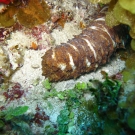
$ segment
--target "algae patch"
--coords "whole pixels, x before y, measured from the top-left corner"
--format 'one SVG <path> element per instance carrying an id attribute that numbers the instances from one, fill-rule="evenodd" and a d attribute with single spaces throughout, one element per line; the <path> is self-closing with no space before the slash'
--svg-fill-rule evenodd
<path id="1" fill-rule="evenodd" d="M 8 8 L 4 13 L 0 14 L 0 26 L 7 27 L 9 27 L 13 25 L 14 25 L 18 20 L 20 24 L 25 26 L 26 27 L 31 28 L 35 26 L 43 23 L 49 20 L 50 18 L 50 10 L 47 4 L 43 1 L 39 2 L 41 1 L 36 0 L 32 1 L 33 0 L 29 0 L 27 4 L 25 5 L 21 4 L 18 6 L 17 7 L 15 3 L 14 3 L 10 5 L 9 6 Z"/>
<path id="2" fill-rule="evenodd" d="M 15 13 L 16 15 L 17 10 L 15 6 L 11 6 L 11 4 L 6 11 L 4 13 L 0 14 L 0 26 L 8 27 L 12 26 L 15 22 L 16 20 L 14 18 Z"/>
<path id="3" fill-rule="evenodd" d="M 23 8 L 18 11 L 17 18 L 21 24 L 25 26 L 25 27 L 29 27 L 29 28 L 39 24 L 41 24 L 47 21 L 50 17 L 50 11 L 46 3 L 43 0 L 41 3 L 37 0 L 31 1 L 33 0 L 30 0 L 27 7 Z"/>

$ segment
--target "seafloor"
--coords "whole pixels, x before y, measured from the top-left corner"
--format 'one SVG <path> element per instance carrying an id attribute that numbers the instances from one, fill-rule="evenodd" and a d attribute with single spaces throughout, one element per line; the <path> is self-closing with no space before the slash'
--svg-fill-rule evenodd
<path id="1" fill-rule="evenodd" d="M 42 76 L 42 64 L 41 66 L 42 57 L 49 48 L 65 43 L 76 35 L 80 34 L 82 30 L 90 24 L 93 19 L 93 16 L 97 13 L 99 9 L 99 5 L 89 3 L 88 1 L 82 0 L 47 0 L 48 5 L 50 6 L 51 14 L 51 19 L 40 25 L 38 25 L 33 28 L 27 28 L 23 26 L 16 26 L 16 29 L 6 28 L 10 35 L 0 42 L 0 67 L 1 75 L 4 80 L 0 80 L 1 85 L 0 92 L 0 106 L 1 110 L 11 108 L 15 108 L 21 106 L 28 106 L 28 111 L 24 114 L 30 117 L 30 115 L 33 122 L 29 123 L 31 134 L 38 135 L 48 135 L 57 134 L 58 132 L 58 115 L 60 115 L 60 111 L 64 109 L 67 105 L 66 104 L 66 97 L 65 100 L 59 95 L 45 99 L 45 93 L 54 89 L 59 92 L 71 89 L 74 89 L 77 83 L 89 83 L 89 81 L 97 80 L 104 83 L 105 77 L 104 73 L 108 74 L 108 78 L 116 75 L 120 77 L 120 73 L 125 67 L 125 60 L 121 58 L 121 53 L 117 53 L 112 56 L 107 64 L 100 67 L 95 71 L 83 75 L 76 79 L 72 79 L 65 81 L 51 83 L 51 88 L 47 88 L 43 84 L 47 78 L 44 76 Z M 78 108 L 72 108 L 74 113 L 74 119 L 68 129 L 65 134 L 58 134 L 60 135 L 87 135 L 88 133 L 80 131 L 82 130 L 77 124 Z M 29 135 L 29 130 L 21 133 L 21 130 L 17 131 L 14 126 L 6 125 L 5 129 L 9 129 L 8 133 L 3 133 L 3 135 L 10 134 L 22 135 L 21 134 Z M 84 96 L 85 101 L 94 100 L 91 92 L 86 92 Z M 131 88 L 124 87 L 129 91 L 133 91 L 135 88 L 135 86 L 129 84 Z M 62 17 L 67 15 L 68 13 L 68 17 L 64 20 L 60 20 Z M 125 96 L 120 96 L 121 100 L 125 100 Z M 47 130 L 53 128 L 54 133 Z M 31 47 L 31 45 L 35 45 L 36 44 L 37 48 Z M 91 116 L 95 117 L 93 113 Z M 89 119 L 85 121 L 88 123 Z M 0 29 L 3 29 L 2 26 Z M 10 33 L 10 29 L 12 29 Z M 89 130 L 88 128 L 85 130 Z"/>

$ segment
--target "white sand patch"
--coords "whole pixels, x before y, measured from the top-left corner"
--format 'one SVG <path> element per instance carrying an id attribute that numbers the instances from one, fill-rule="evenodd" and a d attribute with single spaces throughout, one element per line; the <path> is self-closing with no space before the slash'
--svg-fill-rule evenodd
<path id="1" fill-rule="evenodd" d="M 10 38 L 10 39 L 5 42 L 9 45 L 6 47 L 4 47 L 8 55 L 10 63 L 12 64 L 12 69 L 14 70 L 18 67 L 23 64 L 23 56 L 25 52 L 26 47 L 27 48 L 30 48 L 32 43 L 33 41 L 33 43 L 37 43 L 37 42 L 31 35 L 27 35 L 22 31 L 18 31 L 11 33 Z"/>
<path id="2" fill-rule="evenodd" d="M 19 82 L 24 88 L 28 88 L 31 85 L 33 85 L 34 81 L 38 79 L 41 80 L 45 79 L 44 78 L 42 75 L 42 71 L 41 60 L 42 60 L 41 58 L 44 53 L 44 51 L 27 50 L 26 50 L 24 55 L 24 59 L 23 57 L 24 61 L 23 66 L 16 72 L 15 73 L 12 78 L 12 82 Z"/>
<path id="3" fill-rule="evenodd" d="M 12 33 L 11 34 L 10 38 L 11 39 L 7 40 L 8 48 L 12 48 L 17 45 L 18 45 L 18 48 L 27 48 L 25 47 L 29 48 L 30 47 L 32 42 L 36 42 L 35 43 L 37 42 L 34 37 L 30 36 L 31 35 L 27 35 L 22 31 L 17 31 Z"/>
<path id="4" fill-rule="evenodd" d="M 58 30 L 58 29 L 53 30 L 52 34 L 51 32 L 53 38 L 55 39 L 55 43 L 56 45 L 60 45 L 61 43 L 65 43 L 70 39 L 74 38 L 74 35 L 79 35 L 80 34 L 82 30 L 78 28 L 78 27 L 75 23 L 71 22 L 69 23 L 65 23 L 65 25 L 63 29 L 62 30 Z"/>

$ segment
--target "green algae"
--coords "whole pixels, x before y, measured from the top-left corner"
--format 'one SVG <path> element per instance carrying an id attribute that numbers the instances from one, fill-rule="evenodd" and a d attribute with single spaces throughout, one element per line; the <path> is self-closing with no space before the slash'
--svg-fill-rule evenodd
<path id="1" fill-rule="evenodd" d="M 114 7 L 113 12 L 113 14 L 116 20 L 123 24 L 128 24 L 126 25 L 132 26 L 132 24 L 133 24 L 135 19 L 135 15 L 134 15 L 121 7 L 119 3 L 117 2 Z"/>
<path id="2" fill-rule="evenodd" d="M 135 1 L 133 0 L 90 0 L 90 2 L 97 3 L 104 3 L 102 4 L 108 3 L 109 7 L 108 10 L 106 14 L 106 24 L 111 27 L 121 24 L 123 24 L 128 25 L 130 29 L 129 32 L 130 36 L 134 39 L 133 40 L 135 39 Z M 135 49 L 133 42 L 131 42 L 131 47 L 132 47 L 134 51 Z"/>
<path id="3" fill-rule="evenodd" d="M 114 120 L 118 120 L 118 116 L 116 112 L 117 106 L 118 101 L 119 91 L 121 87 L 121 83 L 119 81 L 113 80 L 112 80 L 107 77 L 105 81 L 103 82 L 95 81 L 91 81 L 87 83 L 81 82 L 83 83 L 77 83 L 73 89 L 69 90 L 61 91 L 57 91 L 53 89 L 53 86 L 50 91 L 46 92 L 45 95 L 44 99 L 50 98 L 57 97 L 62 101 L 65 101 L 65 105 L 63 109 L 61 110 L 59 115 L 57 118 L 58 130 L 58 134 L 65 134 L 67 133 L 76 135 L 79 133 L 83 135 L 84 134 L 106 134 L 108 131 L 106 129 L 108 121 L 110 121 L 110 123 L 114 123 Z M 116 130 L 120 127 L 116 125 L 110 129 L 110 133 L 120 133 L 121 131 L 122 130 L 118 131 Z M 93 93 L 93 98 L 89 99 L 87 102 L 85 98 L 84 99 L 84 94 L 90 94 Z M 76 111 L 73 110 L 77 110 L 77 114 Z"/>
<path id="4" fill-rule="evenodd" d="M 49 81 L 48 79 L 47 79 L 43 81 L 42 84 L 44 87 L 45 88 L 48 90 L 52 89 L 51 88 L 51 84 L 52 85 Z"/>
<path id="5" fill-rule="evenodd" d="M 133 14 L 135 14 L 135 1 L 133 0 L 119 0 L 119 2 L 122 8 L 123 8 L 129 11 Z"/>
<path id="6" fill-rule="evenodd" d="M 111 27 L 119 25 L 121 23 L 114 17 L 113 12 L 114 11 L 108 11 L 106 14 L 106 20 L 105 20 L 109 27 L 110 26 Z"/>
<path id="7" fill-rule="evenodd" d="M 98 114 L 94 112 L 93 111 L 91 107 L 91 111 L 87 110 L 88 109 L 82 106 L 80 106 L 78 110 L 78 114 L 76 124 L 77 122 L 77 128 L 76 135 L 79 134 L 83 135 L 87 135 L 91 134 L 89 135 L 93 134 L 91 135 L 101 134 L 103 133 L 102 126 L 102 121 Z"/>
<path id="8" fill-rule="evenodd" d="M 135 114 L 133 112 L 130 116 L 129 114 L 128 120 L 127 118 L 128 125 L 131 129 L 135 130 Z"/>
<path id="9" fill-rule="evenodd" d="M 131 44 L 131 48 L 135 51 L 135 40 L 133 39 L 132 38 Z"/>
<path id="10" fill-rule="evenodd" d="M 126 61 L 126 68 L 129 69 L 135 69 L 135 52 L 131 54 L 130 54 L 127 60 Z"/>
<path id="11" fill-rule="evenodd" d="M 134 70 L 125 70 L 122 72 L 123 76 L 123 81 L 126 82 L 130 80 L 130 81 L 133 80 L 134 80 L 134 75 L 135 77 Z"/>
<path id="12" fill-rule="evenodd" d="M 110 2 L 112 0 L 89 0 L 90 2 L 95 3 L 101 3 L 105 4 Z"/>
<path id="13" fill-rule="evenodd" d="M 112 0 L 110 4 L 109 3 L 109 7 L 106 17 L 106 21 L 107 25 L 111 27 L 115 26 L 119 24 L 124 24 L 129 26 L 130 28 L 129 33 L 132 38 L 135 39 L 135 24 L 134 26 L 135 20 L 135 14 L 133 14 L 129 11 L 125 9 L 120 5 L 119 1 L 115 1 L 114 4 L 112 1 L 114 0 Z M 131 46 L 133 46 L 132 43 Z"/>
<path id="14" fill-rule="evenodd" d="M 27 134 L 28 135 L 32 135 L 32 131 L 31 133 L 30 128 L 29 124 L 28 124 L 30 119 L 33 120 L 31 119 L 33 118 L 28 119 L 28 116 L 25 116 L 26 111 L 27 113 L 28 107 L 29 106 L 20 106 L 13 108 L 11 107 L 7 109 L 5 109 L 1 111 L 0 112 L 0 132 L 2 135 L 9 134 L 8 131 L 10 129 L 7 129 L 7 126 L 12 129 L 13 129 L 13 131 L 18 133 L 19 134 L 23 135 Z"/>
<path id="15" fill-rule="evenodd" d="M 128 53 L 128 55 L 126 61 L 125 60 L 126 64 L 125 62 L 126 67 L 123 71 L 122 73 L 123 77 L 123 81 L 126 82 L 130 81 L 133 82 L 135 81 L 135 52 L 131 51 Z"/>
<path id="16" fill-rule="evenodd" d="M 120 135 L 122 133 L 121 128 L 118 124 L 114 123 L 116 122 L 108 119 L 106 120 L 105 121 L 104 126 L 103 135 Z"/>
<path id="17" fill-rule="evenodd" d="M 118 104 L 118 107 L 122 109 L 124 113 L 123 120 L 126 125 L 127 123 L 127 127 L 133 130 L 135 130 L 135 126 L 134 128 L 135 122 L 135 113 L 134 115 L 135 107 L 134 103 L 135 101 L 135 92 L 133 87 L 131 91 L 131 88 L 129 87 L 133 84 L 128 83 L 130 84 L 125 84 L 130 86 L 128 86 L 128 89 L 124 88 L 126 89 L 125 92 L 127 91 L 129 92 L 123 95 L 122 94 Z M 135 86 L 135 85 L 133 86 L 134 88 Z"/>
<path id="18" fill-rule="evenodd" d="M 135 108 L 135 103 L 134 105 L 135 101 L 135 52 L 130 48 L 129 48 L 125 51 L 127 52 L 123 55 L 126 55 L 125 59 L 125 63 L 126 67 L 125 68 L 122 72 L 123 77 L 122 81 L 123 81 L 121 94 L 119 100 L 118 104 L 118 108 L 122 109 L 124 113 L 123 118 L 122 118 L 124 123 L 126 126 L 128 128 L 132 130 L 133 130 L 132 133 L 130 133 L 131 131 L 128 133 L 126 134 L 134 134 L 135 127 L 134 129 L 135 119 L 135 114 L 134 116 Z"/>
<path id="19" fill-rule="evenodd" d="M 123 109 L 127 109 L 129 112 L 133 112 L 135 109 L 135 103 L 134 105 L 135 99 L 135 91 L 133 90 L 130 91 L 130 88 L 129 91 L 129 92 L 124 95 L 122 95 L 121 100 L 119 100 L 118 106 Z M 130 83 L 129 85 L 131 85 Z M 123 96 L 124 96 L 124 97 L 123 98 Z"/>

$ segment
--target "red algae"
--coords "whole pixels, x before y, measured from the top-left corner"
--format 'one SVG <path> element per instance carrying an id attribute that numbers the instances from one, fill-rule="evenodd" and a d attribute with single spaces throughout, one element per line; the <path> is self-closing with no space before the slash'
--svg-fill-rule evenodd
<path id="1" fill-rule="evenodd" d="M 12 30 L 13 29 L 0 28 L 0 41 L 4 41 L 9 35 Z"/>
<path id="2" fill-rule="evenodd" d="M 49 116 L 46 115 L 44 111 L 42 111 L 37 105 L 36 109 L 36 113 L 35 113 L 33 121 L 37 124 L 40 125 L 42 125 L 42 122 L 48 120 L 49 120 Z"/>
<path id="3" fill-rule="evenodd" d="M 11 101 L 16 99 L 21 98 L 24 93 L 24 90 L 22 90 L 21 85 L 18 83 L 17 83 L 11 88 L 13 89 L 9 90 L 8 91 L 3 93 L 3 94 L 6 98 L 7 100 Z"/>
<path id="4" fill-rule="evenodd" d="M 7 5 L 11 3 L 10 2 L 13 0 L 0 0 L 0 3 L 7 4 Z"/>

